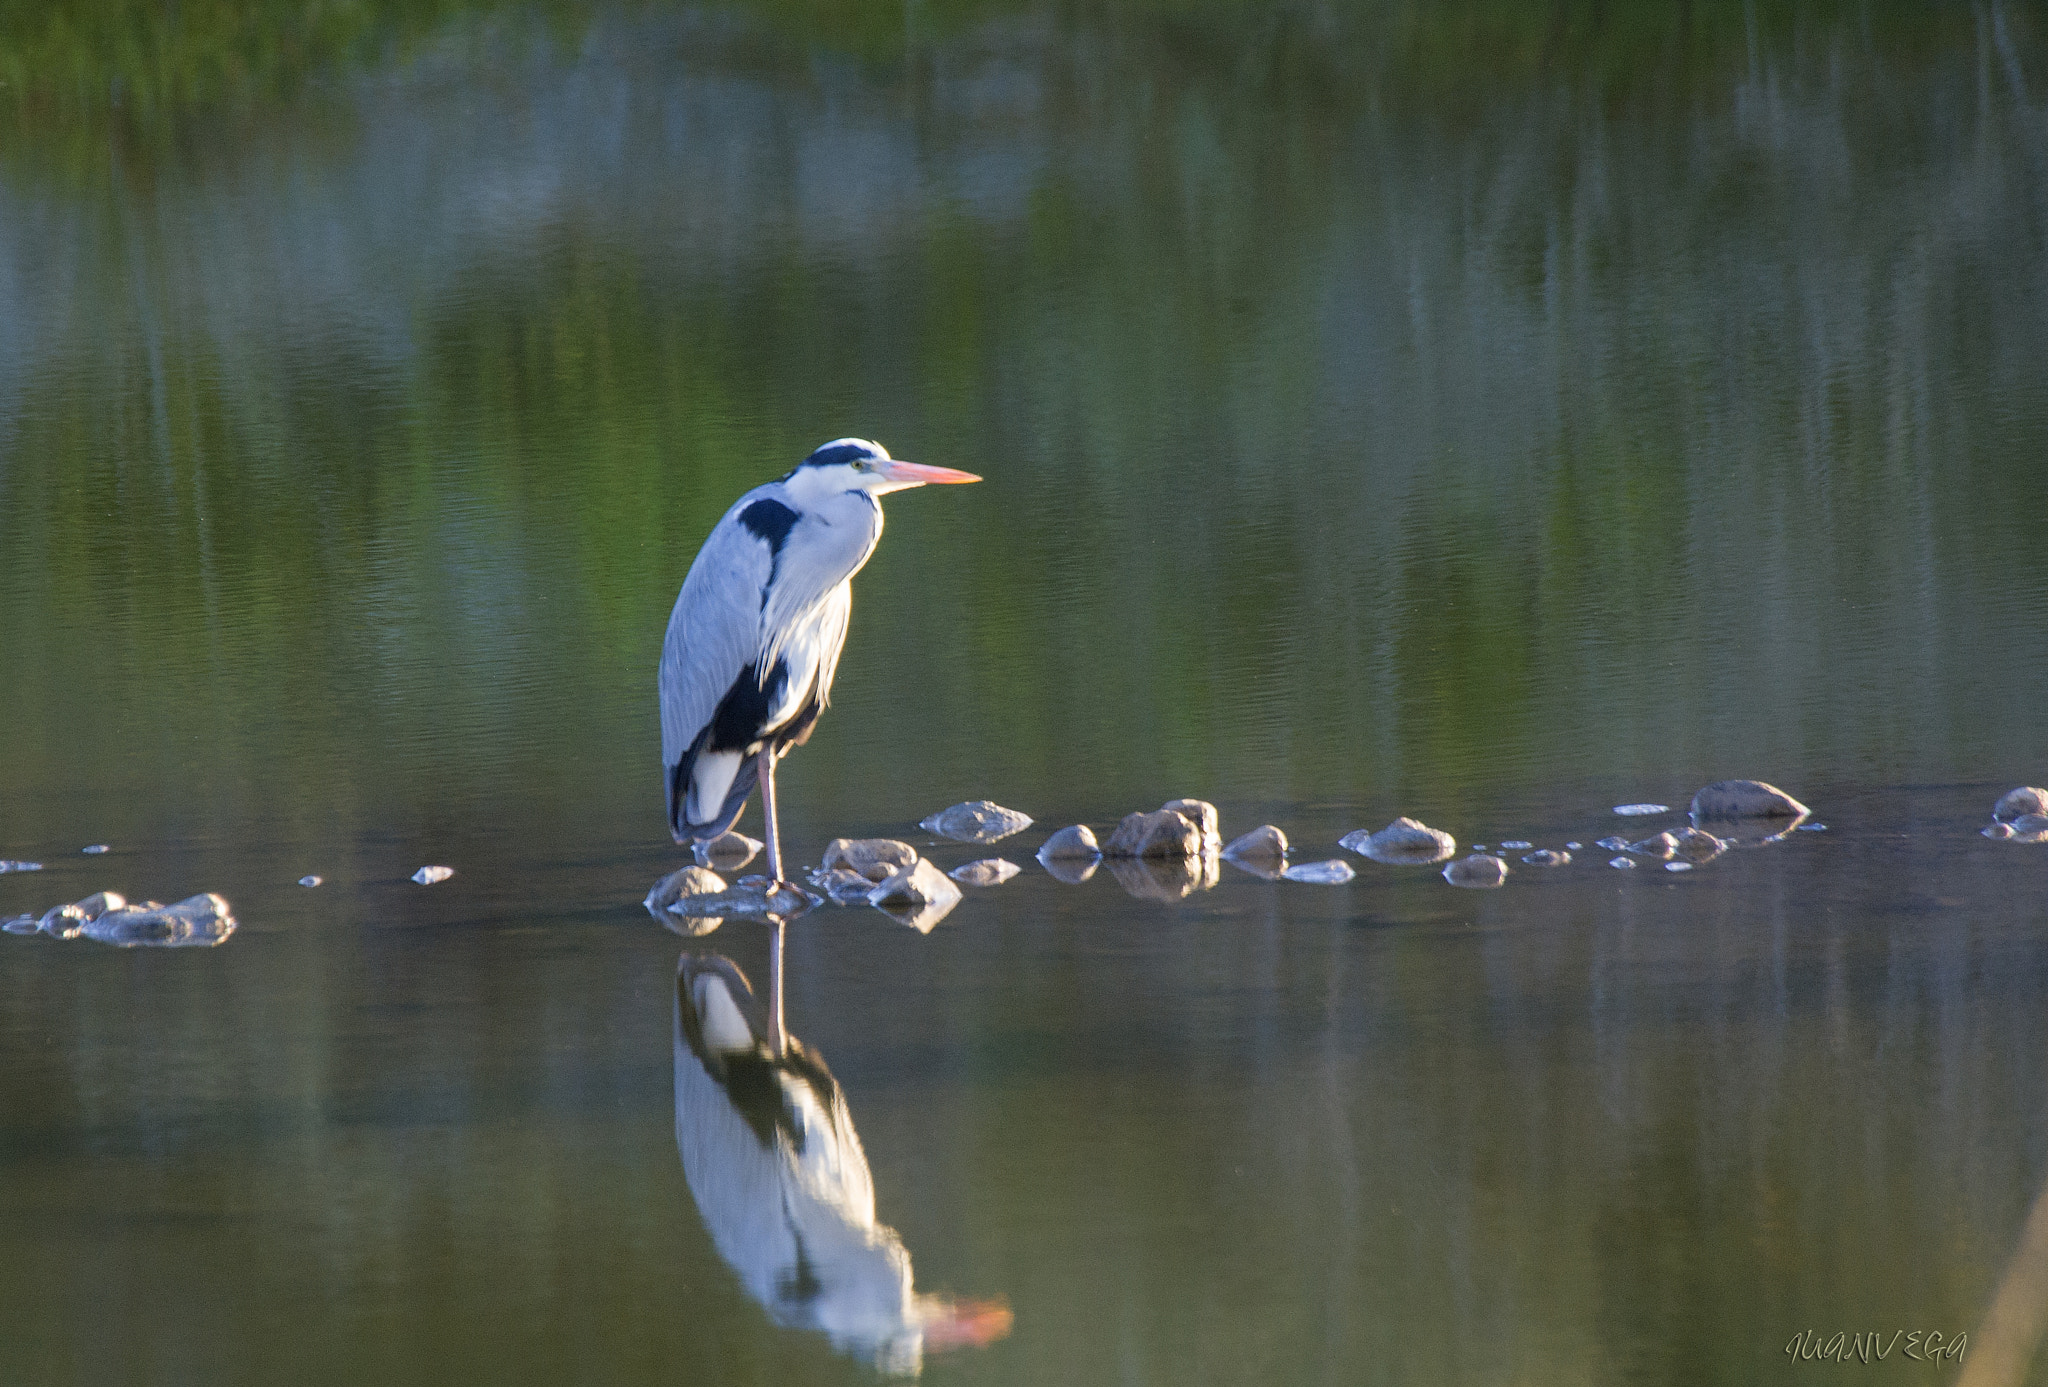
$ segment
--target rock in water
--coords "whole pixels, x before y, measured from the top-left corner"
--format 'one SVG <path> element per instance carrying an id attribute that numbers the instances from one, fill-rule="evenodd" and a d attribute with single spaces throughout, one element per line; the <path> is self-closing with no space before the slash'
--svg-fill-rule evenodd
<path id="1" fill-rule="evenodd" d="M 1456 852 L 1456 842 L 1452 835 L 1432 828 L 1405 816 L 1396 819 L 1377 832 L 1355 831 L 1345 836 L 1339 845 L 1381 863 L 1396 865 L 1430 865 L 1448 859 Z"/>
<path id="2" fill-rule="evenodd" d="M 957 804 L 930 816 L 920 822 L 919 827 L 957 841 L 979 844 L 996 841 L 1029 827 L 1033 820 L 1027 815 L 984 800 Z"/>
<path id="3" fill-rule="evenodd" d="M 127 908 L 128 903 L 120 893 L 101 891 L 78 902 L 53 908 L 40 917 L 37 928 L 57 939 L 73 939 L 84 933 L 86 925 L 95 922 L 108 912 Z M 157 903 L 151 902 L 144 908 L 157 908 Z"/>
<path id="4" fill-rule="evenodd" d="M 677 915 L 669 908 L 684 897 L 699 897 L 724 892 L 728 884 L 717 874 L 702 866 L 690 865 L 664 876 L 650 890 L 643 902 L 644 908 L 667 928 L 690 937 L 708 934 L 722 924 L 722 917 L 713 915 Z"/>
<path id="5" fill-rule="evenodd" d="M 1572 859 L 1570 851 L 1558 851 L 1543 849 L 1525 855 L 1521 860 L 1526 864 L 1542 866 L 1558 866 L 1569 865 Z"/>
<path id="6" fill-rule="evenodd" d="M 1454 886 L 1478 889 L 1496 888 L 1502 885 L 1509 871 L 1506 861 L 1496 856 L 1476 853 L 1447 864 L 1442 873 L 1444 880 Z"/>
<path id="7" fill-rule="evenodd" d="M 1161 809 L 1177 812 L 1195 824 L 1202 834 L 1203 852 L 1219 852 L 1222 845 L 1220 834 L 1220 817 L 1216 808 L 1211 802 L 1190 798 L 1171 800 L 1162 805 Z"/>
<path id="8" fill-rule="evenodd" d="M 39 928 L 37 917 L 31 914 L 25 913 L 0 922 L 0 929 L 11 934 L 23 935 L 37 933 Z"/>
<path id="9" fill-rule="evenodd" d="M 1675 855 L 1695 865 L 1703 864 L 1722 854 L 1727 845 L 1714 835 L 1696 828 L 1688 827 L 1673 833 Z"/>
<path id="10" fill-rule="evenodd" d="M 1189 857 L 1109 857 L 1105 859 L 1111 873 L 1128 894 L 1139 899 L 1167 902 L 1178 901 L 1196 892 L 1214 888 L 1219 878 L 1218 856 L 1199 853 Z"/>
<path id="11" fill-rule="evenodd" d="M 1206 840 L 1201 827 L 1182 813 L 1168 808 L 1151 812 L 1136 812 L 1125 816 L 1103 849 L 1104 856 L 1114 859 L 1148 858 L 1173 860 L 1201 857 Z"/>
<path id="12" fill-rule="evenodd" d="M 299 885 L 306 888 L 315 888 L 323 884 L 323 878 L 318 875 L 307 875 L 298 880 Z"/>
<path id="13" fill-rule="evenodd" d="M 43 870 L 43 865 L 37 862 L 13 860 L 0 860 L 0 874 L 12 872 L 34 872 Z"/>
<path id="14" fill-rule="evenodd" d="M 1038 850 L 1036 857 L 1043 864 L 1058 860 L 1073 861 L 1092 861 L 1101 855 L 1096 838 L 1086 825 L 1073 825 L 1055 832 Z"/>
<path id="15" fill-rule="evenodd" d="M 1982 836 L 1993 839 L 2010 839 L 2013 835 L 2013 828 L 2009 823 L 1993 822 L 1981 830 Z"/>
<path id="16" fill-rule="evenodd" d="M 128 905 L 109 909 L 83 926 L 84 937 L 118 947 L 213 947 L 225 941 L 238 927 L 227 902 L 217 894 L 202 893 L 165 907 L 152 902 L 139 907 Z"/>
<path id="17" fill-rule="evenodd" d="M 1756 780 L 1727 780 L 1706 785 L 1695 794 L 1690 807 L 1690 815 L 1696 825 L 1702 821 L 1757 818 L 1768 819 L 1804 819 L 1809 812 L 1806 806 L 1774 786 Z"/>
<path id="18" fill-rule="evenodd" d="M 2012 821 L 2008 826 L 2011 830 L 2011 841 L 2025 843 L 2038 843 L 2048 841 L 2048 816 L 2027 813 Z"/>
<path id="19" fill-rule="evenodd" d="M 1617 856 L 1610 859 L 1608 864 L 1611 868 L 1627 870 L 1634 870 L 1637 865 L 1633 859 L 1625 856 Z"/>
<path id="20" fill-rule="evenodd" d="M 453 869 L 444 865 L 428 865 L 419 869 L 410 879 L 416 883 L 424 885 L 436 884 L 452 877 L 455 873 Z"/>
<path id="21" fill-rule="evenodd" d="M 1629 844 L 1626 839 L 1616 836 L 1610 836 L 1599 840 L 1594 844 L 1598 848 L 1612 852 L 1622 852 L 1628 850 Z"/>
<path id="22" fill-rule="evenodd" d="M 883 838 L 861 839 L 833 839 L 827 846 L 821 862 L 823 870 L 845 869 L 859 874 L 871 883 L 880 883 L 904 868 L 913 866 L 919 859 L 919 853 L 908 843 Z"/>
<path id="23" fill-rule="evenodd" d="M 1015 864 L 999 858 L 987 858 L 965 864 L 952 870 L 948 875 L 957 882 L 972 886 L 996 886 L 1019 874 L 1020 870 Z"/>
<path id="24" fill-rule="evenodd" d="M 1349 864 L 1340 859 L 1330 859 L 1321 861 L 1299 864 L 1287 868 L 1280 875 L 1289 881 L 1313 884 L 1343 884 L 1354 879 L 1355 873 Z"/>
<path id="25" fill-rule="evenodd" d="M 916 864 L 900 871 L 873 889 L 867 897 L 868 902 L 890 914 L 900 922 L 926 934 L 963 899 L 959 887 L 927 860 L 921 859 Z"/>
<path id="26" fill-rule="evenodd" d="M 1646 816 L 1669 812 L 1669 806 L 1655 803 L 1633 803 L 1614 806 L 1613 813 L 1622 816 Z"/>
<path id="27" fill-rule="evenodd" d="M 819 899 L 786 882 L 776 885 L 765 876 L 756 874 L 744 877 L 719 892 L 681 896 L 666 907 L 674 915 L 686 918 L 734 917 L 794 919 L 823 903 Z"/>
<path id="28" fill-rule="evenodd" d="M 101 855 L 111 851 L 108 844 L 94 844 L 82 847 L 81 852 L 87 855 Z"/>
<path id="29" fill-rule="evenodd" d="M 729 831 L 714 840 L 693 842 L 692 850 L 693 856 L 698 865 L 726 872 L 734 872 L 745 866 L 762 850 L 764 844 L 744 834 Z"/>
<path id="30" fill-rule="evenodd" d="M 839 867 L 828 870 L 822 869 L 810 873 L 810 884 L 824 894 L 833 904 L 846 905 L 864 902 L 877 883 L 848 868 Z"/>
<path id="31" fill-rule="evenodd" d="M 1993 819 L 1997 822 L 2009 822 L 2027 815 L 2048 816 L 2048 790 L 2034 787 L 2020 787 L 2010 791 L 1999 800 L 1993 810 Z"/>
<path id="32" fill-rule="evenodd" d="M 1268 824 L 1259 827 L 1235 839 L 1222 850 L 1222 857 L 1242 869 L 1267 880 L 1278 879 L 1287 868 L 1288 841 L 1284 832 L 1276 826 Z"/>
<path id="33" fill-rule="evenodd" d="M 1676 835 L 1667 831 L 1629 845 L 1627 850 L 1632 853 L 1662 860 L 1672 858 L 1678 850 L 1678 840 Z"/>

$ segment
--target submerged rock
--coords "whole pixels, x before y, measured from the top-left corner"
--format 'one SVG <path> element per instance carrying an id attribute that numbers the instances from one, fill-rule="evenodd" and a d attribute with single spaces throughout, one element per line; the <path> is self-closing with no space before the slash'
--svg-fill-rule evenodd
<path id="1" fill-rule="evenodd" d="M 1199 799 L 1183 798 L 1167 801 L 1160 809 L 1177 812 L 1195 824 L 1202 834 L 1202 850 L 1206 852 L 1218 852 L 1223 844 L 1220 835 L 1220 815 L 1212 803 Z"/>
<path id="2" fill-rule="evenodd" d="M 729 831 L 713 840 L 693 842 L 692 853 L 697 864 L 726 872 L 736 871 L 752 860 L 765 847 L 762 842 L 740 833 Z"/>
<path id="3" fill-rule="evenodd" d="M 1280 874 L 1285 880 L 1313 884 L 1344 884 L 1354 879 L 1356 871 L 1347 863 L 1339 858 L 1299 864 L 1287 868 Z"/>
<path id="4" fill-rule="evenodd" d="M 1687 872 L 1694 869 L 1695 864 L 1688 861 L 1678 860 L 1664 863 L 1664 869 L 1668 872 Z"/>
<path id="5" fill-rule="evenodd" d="M 1381 863 L 1397 865 L 1430 865 L 1450 857 L 1456 852 L 1456 841 L 1451 834 L 1430 828 L 1418 821 L 1404 816 L 1396 819 L 1376 832 L 1357 830 L 1341 839 L 1339 845 Z"/>
<path id="6" fill-rule="evenodd" d="M 1667 831 L 1628 845 L 1627 851 L 1639 855 L 1663 860 L 1675 856 L 1678 849 L 1678 838 L 1674 833 Z"/>
<path id="7" fill-rule="evenodd" d="M 1996 804 L 1993 811 L 1993 819 L 1997 822 L 2009 822 L 2027 815 L 2048 816 L 2048 791 L 2037 787 L 2020 787 L 2007 792 Z"/>
<path id="8" fill-rule="evenodd" d="M 322 885 L 324 880 L 321 876 L 310 874 L 299 879 L 297 884 L 306 888 L 314 888 Z"/>
<path id="9" fill-rule="evenodd" d="M 212 893 L 200 893 L 167 907 L 151 901 L 140 906 L 124 904 L 109 908 L 84 924 L 81 932 L 87 938 L 117 947 L 213 947 L 225 941 L 238 928 L 226 899 Z M 107 899 L 119 900 L 113 893 L 102 893 Z"/>
<path id="10" fill-rule="evenodd" d="M 1030 826 L 1033 820 L 1027 815 L 984 800 L 956 804 L 921 821 L 918 827 L 957 841 L 980 844 L 999 840 Z"/>
<path id="11" fill-rule="evenodd" d="M 1568 865 L 1572 860 L 1570 852 L 1542 849 L 1525 855 L 1521 860 L 1526 864 L 1542 866 L 1559 866 Z"/>
<path id="12" fill-rule="evenodd" d="M 1187 859 L 1204 855 L 1206 838 L 1200 825 L 1179 811 L 1163 808 L 1149 813 L 1141 811 L 1126 815 L 1103 848 L 1104 856 L 1114 859 L 1148 858 L 1159 859 Z"/>
<path id="13" fill-rule="evenodd" d="M 1445 865 L 1442 874 L 1444 880 L 1453 886 L 1477 889 L 1497 888 L 1502 885 L 1509 872 L 1508 863 L 1496 856 L 1476 853 Z"/>
<path id="14" fill-rule="evenodd" d="M 1598 840 L 1594 846 L 1612 852 L 1620 852 L 1627 851 L 1630 845 L 1627 839 L 1617 836 L 1610 836 Z"/>
<path id="15" fill-rule="evenodd" d="M 1669 812 L 1669 805 L 1649 803 L 1633 803 L 1614 806 L 1613 811 L 1617 815 L 1630 817 L 1654 815 Z"/>
<path id="16" fill-rule="evenodd" d="M 1168 902 L 1178 901 L 1196 892 L 1214 888 L 1219 878 L 1218 855 L 1205 853 L 1182 858 L 1138 857 L 1106 857 L 1108 869 L 1127 893 L 1135 898 Z"/>
<path id="17" fill-rule="evenodd" d="M 810 885 L 822 892 L 826 899 L 839 906 L 865 902 L 867 896 L 877 883 L 848 868 L 838 867 L 830 869 L 819 869 L 812 872 L 809 877 Z"/>
<path id="18" fill-rule="evenodd" d="M 956 903 L 962 898 L 958 886 L 929 861 L 921 858 L 916 862 L 900 869 L 871 890 L 867 898 L 870 905 L 877 906 L 918 906 L 936 903 Z"/>
<path id="19" fill-rule="evenodd" d="M 2025 814 L 2008 824 L 2012 832 L 2011 841 L 2026 843 L 2036 843 L 2048 841 L 2048 816 L 2036 814 Z"/>
<path id="20" fill-rule="evenodd" d="M 820 899 L 787 882 L 777 885 L 762 874 L 745 876 L 721 891 L 681 896 L 666 907 L 671 914 L 686 918 L 795 918 L 822 904 Z"/>
<path id="21" fill-rule="evenodd" d="M 0 930 L 11 934 L 24 935 L 38 932 L 38 920 L 33 914 L 24 913 L 0 922 Z"/>
<path id="22" fill-rule="evenodd" d="M 85 926 L 96 921 L 109 911 L 126 909 L 129 904 L 120 893 L 102 891 L 77 902 L 52 908 L 38 920 L 38 929 L 58 939 L 73 939 L 84 933 Z M 142 908 L 157 908 L 158 903 L 149 902 Z"/>
<path id="23" fill-rule="evenodd" d="M 453 868 L 443 865 L 429 865 L 422 867 L 411 876 L 410 880 L 422 885 L 436 884 L 452 877 L 455 873 Z"/>
<path id="24" fill-rule="evenodd" d="M 715 872 L 697 865 L 689 865 L 667 875 L 656 882 L 643 901 L 644 908 L 667 928 L 691 937 L 709 934 L 723 922 L 721 916 L 701 914 L 678 915 L 669 908 L 684 898 L 714 895 L 727 889 L 727 883 Z"/>
<path id="25" fill-rule="evenodd" d="M 1632 870 L 1636 868 L 1637 864 L 1632 858 L 1624 856 L 1617 856 L 1610 859 L 1608 864 L 1611 868 L 1627 870 Z"/>
<path id="26" fill-rule="evenodd" d="M 1777 787 L 1757 780 L 1726 780 L 1709 784 L 1698 791 L 1691 802 L 1690 815 L 1695 824 L 1712 820 L 1757 819 L 1788 819 L 1803 820 L 1809 813 L 1808 808 Z"/>
<path id="27" fill-rule="evenodd" d="M 1058 831 L 1049 837 L 1035 855 L 1042 864 L 1058 860 L 1074 861 L 1094 859 L 1102 855 L 1093 832 L 1085 825 L 1073 825 Z"/>
<path id="28" fill-rule="evenodd" d="M 2001 822 L 1993 822 L 1981 830 L 1982 836 L 1996 840 L 2009 839 L 2014 836 L 2014 830 L 2010 824 Z"/>
<path id="29" fill-rule="evenodd" d="M 1673 836 L 1676 855 L 1696 865 L 1710 861 L 1726 850 L 1727 844 L 1714 835 L 1696 828 L 1689 827 L 1677 831 Z"/>
<path id="30" fill-rule="evenodd" d="M 1275 825 L 1266 824 L 1240 836 L 1222 849 L 1222 857 L 1241 869 L 1267 880 L 1277 879 L 1285 870 L 1289 845 L 1285 833 Z"/>
<path id="31" fill-rule="evenodd" d="M 81 852 L 87 855 L 100 855 L 111 851 L 108 844 L 94 844 L 82 847 Z"/>
<path id="32" fill-rule="evenodd" d="M 857 873 L 872 884 L 884 881 L 902 869 L 912 866 L 919 860 L 919 853 L 907 842 L 882 838 L 857 839 L 833 839 L 827 846 L 820 865 L 824 871 L 843 869 Z"/>
<path id="33" fill-rule="evenodd" d="M 968 863 L 953 869 L 947 874 L 957 882 L 972 886 L 996 886 L 1019 874 L 1021 869 L 1009 861 L 998 858 L 987 858 Z"/>
<path id="34" fill-rule="evenodd" d="M 12 872 L 35 872 L 43 870 L 43 864 L 38 862 L 15 860 L 0 860 L 0 874 Z"/>
<path id="35" fill-rule="evenodd" d="M 1533 843 L 1525 840 L 1514 839 L 1516 840 L 1503 840 L 1499 845 L 1502 850 L 1519 851 L 1526 850 L 1533 847 Z"/>

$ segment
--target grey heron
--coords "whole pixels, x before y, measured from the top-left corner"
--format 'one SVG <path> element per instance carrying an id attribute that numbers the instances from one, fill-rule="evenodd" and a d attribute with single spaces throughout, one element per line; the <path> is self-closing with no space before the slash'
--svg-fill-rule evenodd
<path id="1" fill-rule="evenodd" d="M 712 841 L 732 828 L 757 782 L 761 788 L 769 876 L 783 881 L 774 786 L 774 764 L 789 748 L 806 740 L 828 699 L 849 624 L 852 578 L 870 558 L 883 529 L 880 495 L 926 484 L 980 481 L 973 473 L 894 460 L 878 442 L 844 437 L 819 447 L 783 478 L 748 491 L 726 512 L 705 541 L 682 584 L 667 630 L 658 677 L 668 815 L 675 842 Z"/>

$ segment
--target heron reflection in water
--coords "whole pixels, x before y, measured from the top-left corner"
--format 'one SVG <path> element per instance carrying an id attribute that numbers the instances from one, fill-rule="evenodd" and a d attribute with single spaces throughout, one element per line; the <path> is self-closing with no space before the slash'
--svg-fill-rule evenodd
<path id="1" fill-rule="evenodd" d="M 782 1031 L 779 1004 L 763 1016 L 745 977 L 730 960 L 715 954 L 684 954 L 678 969 L 674 1038 L 677 1145 L 688 1184 L 715 1245 L 750 1295 L 781 1325 L 825 1333 L 838 1351 L 868 1359 L 885 1373 L 915 1375 L 926 1350 L 985 1345 L 1008 1334 L 1012 1315 L 1003 1300 L 961 1300 L 914 1293 L 910 1256 L 894 1230 L 876 1222 L 872 1176 L 842 1092 L 820 1055 Z M 773 947 L 780 954 L 783 930 L 777 925 Z"/>

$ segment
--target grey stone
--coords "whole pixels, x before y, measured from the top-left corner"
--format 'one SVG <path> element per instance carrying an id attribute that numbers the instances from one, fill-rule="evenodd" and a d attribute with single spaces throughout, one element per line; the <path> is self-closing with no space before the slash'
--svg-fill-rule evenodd
<path id="1" fill-rule="evenodd" d="M 1693 870 L 1696 864 L 1688 861 L 1678 860 L 1664 863 L 1664 869 L 1668 872 L 1687 872 Z"/>
<path id="2" fill-rule="evenodd" d="M 901 869 L 872 889 L 867 897 L 869 904 L 876 906 L 915 907 L 938 903 L 956 905 L 961 898 L 959 887 L 935 866 L 921 857 L 916 863 Z"/>
<path id="3" fill-rule="evenodd" d="M 1442 874 L 1445 881 L 1454 886 L 1475 889 L 1489 889 L 1501 886 L 1509 872 L 1508 863 L 1496 856 L 1476 853 L 1454 861 L 1444 867 Z"/>
<path id="4" fill-rule="evenodd" d="M 671 914 L 685 918 L 796 918 L 823 902 L 786 881 L 778 885 L 758 874 L 745 877 L 717 892 L 687 895 L 671 902 L 667 908 Z"/>
<path id="5" fill-rule="evenodd" d="M 2011 841 L 2025 843 L 2036 843 L 2048 841 L 2048 816 L 2027 813 L 2012 821 L 2009 826 L 2012 831 Z"/>
<path id="6" fill-rule="evenodd" d="M 1267 880 L 1278 879 L 1286 869 L 1289 844 L 1285 833 L 1276 826 L 1267 823 L 1235 839 L 1222 850 L 1222 857 L 1239 868 Z"/>
<path id="7" fill-rule="evenodd" d="M 1696 865 L 1702 864 L 1720 855 L 1728 845 L 1712 834 L 1696 828 L 1688 827 L 1673 833 L 1675 855 Z"/>
<path id="8" fill-rule="evenodd" d="M 714 895 L 727 890 L 727 883 L 715 872 L 697 865 L 689 865 L 667 875 L 655 883 L 643 901 L 644 907 L 665 927 L 687 936 L 694 937 L 710 933 L 723 923 L 723 917 L 709 914 L 678 915 L 669 908 L 681 899 Z"/>
<path id="9" fill-rule="evenodd" d="M 82 932 L 86 938 L 118 947 L 214 947 L 225 941 L 238 928 L 227 901 L 214 893 L 202 893 L 165 907 L 151 901 L 142 906 L 125 905 L 108 909 L 84 924 Z"/>
<path id="10" fill-rule="evenodd" d="M 724 872 L 734 872 L 745 866 L 762 850 L 764 844 L 744 834 L 729 831 L 714 840 L 694 842 L 692 848 L 693 858 L 699 866 L 711 867 Z"/>
<path id="11" fill-rule="evenodd" d="M 1543 849 L 1525 855 L 1521 860 L 1526 864 L 1542 866 L 1560 866 L 1567 865 L 1573 860 L 1569 851 L 1558 851 Z"/>
<path id="12" fill-rule="evenodd" d="M 1340 840 L 1340 845 L 1378 862 L 1396 865 L 1429 865 L 1449 859 L 1456 852 L 1456 841 L 1451 834 L 1430 828 L 1418 821 L 1404 816 L 1396 819 L 1375 833 L 1357 830 Z"/>
<path id="13" fill-rule="evenodd" d="M 1289 881 L 1312 884 L 1344 884 L 1354 879 L 1356 871 L 1347 863 L 1339 858 L 1299 864 L 1287 868 L 1280 876 Z"/>
<path id="14" fill-rule="evenodd" d="M 1085 825 L 1073 825 L 1058 831 L 1049 837 L 1035 855 L 1042 864 L 1058 860 L 1093 860 L 1102 854 L 1093 832 Z"/>
<path id="15" fill-rule="evenodd" d="M 442 865 L 430 865 L 422 867 L 412 875 L 411 880 L 418 884 L 427 885 L 437 884 L 452 877 L 455 873 L 453 868 Z"/>
<path id="16" fill-rule="evenodd" d="M 2009 839 L 2013 836 L 2013 829 L 2010 824 L 1997 822 L 1993 822 L 1981 830 L 1982 836 L 1996 840 Z"/>
<path id="17" fill-rule="evenodd" d="M 1499 845 L 1502 850 L 1522 851 L 1533 847 L 1533 843 L 1525 840 L 1514 839 L 1516 840 L 1503 840 Z"/>
<path id="18" fill-rule="evenodd" d="M 947 874 L 957 882 L 972 886 L 996 886 L 1019 874 L 1021 869 L 1009 861 L 998 858 L 987 858 L 968 863 L 953 869 Z"/>
<path id="19" fill-rule="evenodd" d="M 1629 846 L 1628 840 L 1618 836 L 1610 836 L 1598 840 L 1594 846 L 1612 852 L 1622 852 L 1627 850 Z"/>
<path id="20" fill-rule="evenodd" d="M 83 847 L 80 851 L 87 855 L 101 855 L 111 851 L 108 844 L 94 844 Z"/>
<path id="21" fill-rule="evenodd" d="M 919 853 L 909 843 L 884 838 L 854 839 L 841 838 L 830 841 L 824 853 L 821 865 L 824 870 L 844 869 L 856 872 L 871 883 L 879 883 L 919 861 Z"/>
<path id="22" fill-rule="evenodd" d="M 307 888 L 315 888 L 323 884 L 324 879 L 318 875 L 309 875 L 299 878 L 298 885 Z"/>
<path id="23" fill-rule="evenodd" d="M 1608 864 L 1611 868 L 1627 870 L 1634 870 L 1637 865 L 1633 859 L 1625 856 L 1617 856 L 1610 859 Z"/>
<path id="24" fill-rule="evenodd" d="M 1628 851 L 1635 854 L 1663 860 L 1675 856 L 1678 848 L 1678 837 L 1673 833 L 1666 831 L 1629 845 Z"/>
<path id="25" fill-rule="evenodd" d="M 1777 787 L 1755 780 L 1724 780 L 1704 786 L 1695 794 L 1690 807 L 1690 815 L 1696 825 L 1704 821 L 1760 818 L 1803 820 L 1809 813 L 1808 808 Z"/>
<path id="26" fill-rule="evenodd" d="M 953 805 L 922 820 L 919 825 L 923 829 L 957 841 L 979 844 L 996 841 L 1029 827 L 1033 820 L 1027 815 L 984 800 Z"/>
<path id="27" fill-rule="evenodd" d="M 877 883 L 848 868 L 840 867 L 828 870 L 820 868 L 809 875 L 810 884 L 824 894 L 827 899 L 835 904 L 846 905 L 864 902 Z"/>
<path id="28" fill-rule="evenodd" d="M 1172 902 L 1214 887 L 1219 877 L 1218 856 L 1201 853 L 1190 857 L 1158 857 L 1106 858 L 1108 869 L 1127 893 L 1139 899 Z"/>
<path id="29" fill-rule="evenodd" d="M 2048 791 L 2035 787 L 2019 787 L 2008 792 L 1998 801 L 1993 811 L 1993 820 L 1999 822 L 2010 822 L 2026 815 L 2048 816 Z"/>
<path id="30" fill-rule="evenodd" d="M 1199 825 L 1178 811 L 1163 809 L 1152 812 L 1136 812 L 1125 817 L 1103 848 L 1104 856 L 1114 859 L 1145 858 L 1183 859 L 1204 856 L 1205 837 Z"/>
<path id="31" fill-rule="evenodd" d="M 1614 806 L 1613 812 L 1618 815 L 1632 817 L 1653 815 L 1669 812 L 1669 806 L 1655 803 L 1633 803 Z"/>
<path id="32" fill-rule="evenodd" d="M 1218 852 L 1223 844 L 1220 835 L 1220 817 L 1216 808 L 1212 803 L 1199 799 L 1183 798 L 1169 801 L 1161 806 L 1161 810 L 1170 810 L 1181 814 L 1195 824 L 1202 834 L 1204 852 Z"/>
<path id="33" fill-rule="evenodd" d="M 43 864 L 38 862 L 14 860 L 0 860 L 0 874 L 12 872 L 34 872 L 43 870 Z"/>

